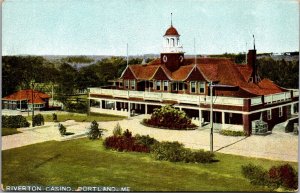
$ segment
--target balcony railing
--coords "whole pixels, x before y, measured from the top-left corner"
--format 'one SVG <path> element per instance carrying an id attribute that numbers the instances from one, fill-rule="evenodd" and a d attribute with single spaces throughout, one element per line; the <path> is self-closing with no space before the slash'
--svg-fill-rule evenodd
<path id="1" fill-rule="evenodd" d="M 194 104 L 199 105 L 200 103 L 203 104 L 210 104 L 211 101 L 210 96 L 193 95 L 185 94 L 166 93 L 160 92 L 135 91 L 123 90 L 110 89 L 98 88 L 90 88 L 90 94 L 97 94 L 111 96 L 121 98 L 140 98 L 144 100 L 160 101 L 167 100 L 175 101 L 179 103 L 183 103 Z M 213 104 L 227 105 L 242 106 L 243 106 L 243 102 L 244 100 L 243 98 L 227 97 L 217 96 L 213 96 Z"/>
<path id="2" fill-rule="evenodd" d="M 264 99 L 265 103 L 269 104 L 272 103 L 284 101 L 292 99 L 291 98 L 291 93 L 289 92 L 282 92 L 284 93 L 273 94 L 264 96 Z"/>
<path id="3" fill-rule="evenodd" d="M 197 95 L 183 94 L 169 93 L 159 92 L 137 91 L 125 90 L 121 90 L 105 88 L 89 88 L 91 94 L 97 94 L 111 96 L 119 98 L 139 98 L 144 100 L 161 101 L 169 100 L 171 101 L 175 101 L 178 103 L 184 103 L 200 105 L 201 104 L 210 104 L 211 101 L 210 96 Z M 213 104 L 223 105 L 240 106 L 244 105 L 244 98 L 233 97 L 213 96 Z M 291 94 L 289 90 L 288 92 L 278 93 L 279 94 L 265 95 L 264 98 L 264 102 L 267 104 L 275 103 L 284 101 L 291 100 Z M 251 106 L 262 105 L 262 97 L 260 96 L 251 98 Z M 293 96 L 298 98 L 299 94 L 299 90 L 293 90 Z"/>

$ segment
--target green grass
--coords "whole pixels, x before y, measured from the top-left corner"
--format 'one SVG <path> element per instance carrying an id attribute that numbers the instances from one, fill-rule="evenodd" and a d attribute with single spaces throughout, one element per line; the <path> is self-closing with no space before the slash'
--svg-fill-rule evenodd
<path id="1" fill-rule="evenodd" d="M 13 135 L 14 134 L 21 133 L 19 130 L 18 132 L 16 128 L 2 128 L 2 136 Z"/>
<path id="2" fill-rule="evenodd" d="M 250 184 L 248 180 L 243 177 L 241 173 L 241 165 L 253 163 L 261 165 L 265 168 L 269 168 L 273 165 L 281 164 L 282 162 L 217 153 L 216 155 L 219 162 L 207 164 L 175 163 L 164 161 L 157 161 L 151 158 L 150 154 L 130 152 L 117 152 L 105 149 L 102 144 L 102 140 L 91 141 L 87 139 L 78 139 L 64 142 L 51 141 L 3 151 L 2 154 L 2 182 L 4 186 L 11 185 L 30 185 L 34 184 L 43 185 L 68 185 L 76 188 L 79 186 L 111 186 L 120 187 L 124 186 L 129 187 L 131 191 L 269 191 L 266 187 L 257 186 Z M 297 168 L 297 163 L 292 163 L 293 167 Z"/>
<path id="3" fill-rule="evenodd" d="M 57 113 L 57 117 L 59 122 L 63 122 L 69 120 L 74 120 L 78 122 L 91 122 L 95 120 L 98 121 L 116 121 L 124 119 L 126 117 L 120 116 L 104 114 L 100 114 L 92 113 L 90 115 L 75 113 Z M 53 119 L 52 114 L 43 114 L 43 115 L 45 122 L 53 122 Z M 31 121 L 32 119 L 31 115 L 30 117 L 26 117 L 28 121 Z"/>

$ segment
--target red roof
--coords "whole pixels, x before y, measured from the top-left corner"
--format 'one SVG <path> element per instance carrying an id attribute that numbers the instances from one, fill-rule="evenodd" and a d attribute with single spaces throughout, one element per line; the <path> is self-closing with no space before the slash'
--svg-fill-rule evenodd
<path id="1" fill-rule="evenodd" d="M 29 90 L 21 90 L 14 93 L 3 98 L 3 100 L 10 100 L 17 101 L 24 100 L 28 100 L 28 103 L 32 103 L 32 93 L 33 93 L 33 103 L 36 104 L 41 104 L 45 103 L 45 99 L 52 98 L 49 95 L 39 91 L 34 90 L 33 92 L 32 91 L 32 89 L 27 89 Z"/>
<path id="2" fill-rule="evenodd" d="M 185 81 L 193 70 L 198 70 L 203 76 L 206 81 L 218 82 L 218 84 L 234 86 L 237 86 L 246 93 L 250 93 L 256 95 L 264 95 L 278 93 L 286 90 L 278 86 L 274 83 L 268 79 L 264 79 L 257 83 L 249 82 L 250 77 L 252 72 L 252 68 L 248 65 L 242 64 L 238 64 L 234 63 L 231 59 L 225 58 L 197 58 L 197 65 L 195 65 L 195 60 L 192 58 L 188 58 L 184 60 L 184 64 L 175 71 L 171 72 L 167 69 L 165 65 L 160 63 L 160 59 L 157 59 L 145 65 L 129 65 L 130 69 L 138 80 L 151 80 L 157 72 L 160 67 L 167 77 L 172 81 Z"/>
<path id="3" fill-rule="evenodd" d="M 166 31 L 164 36 L 171 35 L 179 36 L 179 34 L 176 29 L 177 28 L 174 28 L 171 24 L 171 27 L 166 30 L 168 31 Z"/>

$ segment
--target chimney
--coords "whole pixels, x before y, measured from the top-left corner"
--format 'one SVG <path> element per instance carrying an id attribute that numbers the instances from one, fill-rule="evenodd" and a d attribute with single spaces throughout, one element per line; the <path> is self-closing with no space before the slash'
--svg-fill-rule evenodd
<path id="1" fill-rule="evenodd" d="M 252 78 L 252 82 L 256 83 L 257 81 L 257 74 L 256 59 L 256 51 L 254 48 L 253 50 L 249 50 L 247 56 L 247 65 L 253 69 L 252 72 L 251 76 Z"/>

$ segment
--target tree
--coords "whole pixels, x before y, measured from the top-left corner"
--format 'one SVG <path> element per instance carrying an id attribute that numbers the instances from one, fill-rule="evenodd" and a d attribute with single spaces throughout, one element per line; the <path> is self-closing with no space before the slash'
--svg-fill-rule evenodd
<path id="1" fill-rule="evenodd" d="M 90 129 L 89 127 L 88 138 L 92 140 L 99 139 L 103 134 L 103 129 L 99 129 L 99 127 L 98 123 L 94 120 L 91 124 Z"/>

